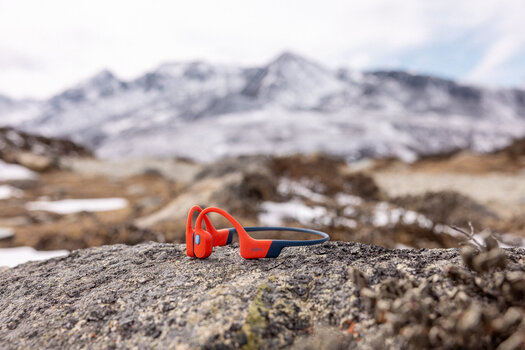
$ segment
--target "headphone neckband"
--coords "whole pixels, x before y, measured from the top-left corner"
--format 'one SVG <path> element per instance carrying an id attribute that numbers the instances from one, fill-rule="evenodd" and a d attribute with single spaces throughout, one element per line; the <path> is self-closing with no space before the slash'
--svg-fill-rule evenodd
<path id="1" fill-rule="evenodd" d="M 311 240 L 289 240 L 273 239 L 269 249 L 265 257 L 268 258 L 276 258 L 284 247 L 303 246 L 307 246 L 321 244 L 329 240 L 329 234 L 315 230 L 303 228 L 288 227 L 270 226 L 255 226 L 253 227 L 244 227 L 246 232 L 278 231 L 284 231 L 306 233 L 321 236 L 322 238 Z M 235 228 L 229 228 L 229 232 L 227 244 L 231 243 L 234 233 L 237 233 Z"/>

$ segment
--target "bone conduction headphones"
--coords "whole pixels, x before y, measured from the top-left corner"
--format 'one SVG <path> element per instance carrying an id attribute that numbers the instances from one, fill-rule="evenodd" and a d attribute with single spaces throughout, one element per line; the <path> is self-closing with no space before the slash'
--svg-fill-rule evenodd
<path id="1" fill-rule="evenodd" d="M 210 207 L 203 210 L 198 206 L 193 206 L 190 210 L 188 215 L 186 231 L 186 250 L 188 256 L 203 259 L 210 256 L 214 246 L 222 246 L 231 244 L 234 232 L 238 234 L 240 243 L 240 252 L 242 257 L 246 259 L 265 258 L 276 258 L 284 247 L 301 246 L 307 246 L 320 244 L 329 240 L 329 235 L 323 232 L 308 229 L 287 227 L 244 227 L 228 213 L 220 208 Z M 255 232 L 258 231 L 289 231 L 313 234 L 323 238 L 313 240 L 260 240 L 250 237 L 246 232 Z M 222 229 L 216 230 L 207 216 L 211 212 L 218 213 L 227 219 L 233 226 L 233 228 Z M 192 219 L 195 211 L 199 212 L 195 225 L 195 230 L 192 226 Z M 203 220 L 207 229 L 203 229 L 202 224 Z"/>

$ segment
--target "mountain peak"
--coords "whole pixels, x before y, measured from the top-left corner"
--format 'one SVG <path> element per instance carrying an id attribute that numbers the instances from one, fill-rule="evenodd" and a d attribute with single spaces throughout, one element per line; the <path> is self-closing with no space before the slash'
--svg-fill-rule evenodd
<path id="1" fill-rule="evenodd" d="M 85 82 L 88 84 L 97 84 L 95 85 L 105 84 L 117 81 L 119 82 L 119 80 L 111 71 L 107 69 L 104 69 L 99 72 L 90 78 Z"/>
<path id="2" fill-rule="evenodd" d="M 104 69 L 90 78 L 70 89 L 66 90 L 60 94 L 52 98 L 55 104 L 70 103 L 77 103 L 86 100 L 94 100 L 98 98 L 112 95 L 125 85 L 125 84 L 116 77 L 111 71 Z"/>
<path id="3" fill-rule="evenodd" d="M 197 78 L 202 79 L 211 74 L 216 70 L 218 66 L 213 65 L 209 63 L 202 61 L 191 61 L 189 62 L 183 62 L 185 63 L 177 62 L 165 63 L 161 65 L 154 71 L 156 74 L 177 77 L 183 76 L 191 78 Z"/>
<path id="4" fill-rule="evenodd" d="M 284 51 L 280 55 L 279 54 L 275 60 L 276 61 L 295 60 L 302 60 L 303 58 L 303 56 L 291 51 Z"/>
<path id="5" fill-rule="evenodd" d="M 183 62 L 174 61 L 170 62 L 165 62 L 160 65 L 155 69 L 154 68 L 153 74 L 161 75 L 176 76 L 180 75 L 188 65 L 194 63 L 194 61 L 192 62 Z"/>
<path id="6" fill-rule="evenodd" d="M 320 65 L 314 61 L 307 58 L 294 52 L 289 51 L 285 51 L 279 55 L 273 60 L 269 64 L 269 66 L 278 66 L 294 64 L 307 65 L 315 66 L 320 67 Z"/>
<path id="7" fill-rule="evenodd" d="M 315 62 L 293 52 L 285 51 L 267 65 L 250 83 L 249 89 L 256 92 L 258 96 L 262 96 L 265 100 L 271 100 L 289 108 L 299 108 L 303 109 L 314 108 L 326 94 L 339 90 L 341 85 L 336 76 L 335 73 Z"/>
<path id="8" fill-rule="evenodd" d="M 114 79 L 116 78 L 114 74 L 108 69 L 104 69 L 102 70 L 94 76 L 94 78 L 107 79 Z"/>

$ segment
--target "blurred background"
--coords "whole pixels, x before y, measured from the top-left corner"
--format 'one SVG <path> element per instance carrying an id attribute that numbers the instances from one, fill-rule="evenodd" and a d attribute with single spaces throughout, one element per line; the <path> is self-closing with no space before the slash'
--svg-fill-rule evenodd
<path id="1" fill-rule="evenodd" d="M 60 255 L 76 249 L 115 243 L 134 244 L 146 241 L 183 242 L 186 213 L 192 205 L 219 206 L 231 212 L 244 225 L 292 225 L 324 230 L 335 240 L 358 241 L 393 248 L 458 247 L 465 239 L 452 225 L 479 233 L 489 229 L 503 246 L 525 246 L 525 45 L 524 2 L 511 0 L 469 1 L 240 1 L 72 1 L 0 0 L 0 267 Z M 214 217 L 217 227 L 228 224 Z"/>

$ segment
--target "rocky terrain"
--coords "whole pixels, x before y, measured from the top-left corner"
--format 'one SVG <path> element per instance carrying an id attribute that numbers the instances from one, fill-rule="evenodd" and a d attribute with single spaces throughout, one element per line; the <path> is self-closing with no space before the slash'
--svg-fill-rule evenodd
<path id="1" fill-rule="evenodd" d="M 186 257 L 184 245 L 145 243 L 134 246 L 114 245 L 74 251 L 67 256 L 46 261 L 29 263 L 0 271 L 0 342 L 4 349 L 47 348 L 101 348 L 124 349 L 157 348 L 192 349 L 269 349 L 294 347 L 298 349 L 341 349 L 472 348 L 522 349 L 525 344 L 525 249 L 501 250 L 489 236 L 483 245 L 466 247 L 461 253 L 456 249 L 393 250 L 358 243 L 328 242 L 320 246 L 287 249 L 276 259 L 245 260 L 240 257 L 237 245 L 216 248 L 209 259 L 199 260 Z"/>
<path id="2" fill-rule="evenodd" d="M 73 142 L 67 139 L 52 138 L 31 134 L 9 127 L 0 127 L 0 160 L 10 163 L 16 163 L 35 171 L 46 171 L 51 169 L 60 167 L 59 161 L 65 157 L 92 157 L 93 153 L 88 149 Z"/>
<path id="3" fill-rule="evenodd" d="M 4 128 L 0 134 L 0 262 L 15 249 L 37 249 L 41 260 L 45 253 L 61 257 L 0 269 L 0 348 L 165 348 L 248 349 L 293 347 L 297 349 L 386 348 L 482 348 L 521 349 L 525 343 L 525 267 L 525 220 L 525 155 L 522 139 L 492 153 L 479 154 L 464 151 L 423 158 L 409 165 L 397 159 L 370 159 L 354 163 L 327 154 L 231 157 L 203 165 L 184 158 L 104 160 L 95 158 L 88 150 L 69 141 L 44 138 Z M 219 206 L 231 212 L 244 225 L 278 225 L 301 226 L 327 231 L 332 241 L 320 246 L 285 250 L 278 259 L 242 260 L 237 245 L 216 248 L 210 259 L 199 261 L 186 257 L 183 242 L 187 210 L 193 204 Z M 21 153 L 50 161 L 42 168 Z M 216 217 L 210 216 L 219 228 L 228 224 Z M 282 238 L 278 233 L 267 237 Z"/>
<path id="4" fill-rule="evenodd" d="M 424 159 L 412 164 L 386 159 L 349 164 L 341 159 L 321 154 L 312 155 L 235 157 L 208 164 L 201 164 L 183 159 L 143 159 L 111 161 L 79 156 L 90 154 L 77 146 L 62 152 L 41 151 L 46 159 L 56 159 L 54 167 L 31 171 L 19 164 L 17 171 L 25 170 L 23 179 L 0 179 L 0 248 L 27 246 L 40 250 L 69 250 L 116 243 L 135 244 L 152 240 L 162 242 L 182 242 L 187 211 L 192 204 L 219 206 L 229 211 L 245 225 L 289 225 L 309 227 L 329 232 L 334 240 L 353 241 L 389 247 L 441 248 L 458 247 L 465 239 L 449 226 L 467 227 L 471 222 L 478 231 L 488 230 L 505 246 L 523 246 L 525 234 L 525 184 L 522 173 L 525 158 L 517 141 L 516 145 L 492 154 L 459 153 L 438 159 Z"/>

